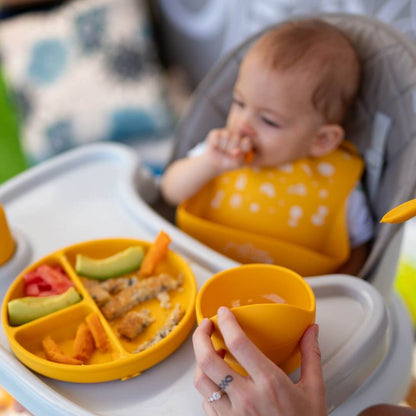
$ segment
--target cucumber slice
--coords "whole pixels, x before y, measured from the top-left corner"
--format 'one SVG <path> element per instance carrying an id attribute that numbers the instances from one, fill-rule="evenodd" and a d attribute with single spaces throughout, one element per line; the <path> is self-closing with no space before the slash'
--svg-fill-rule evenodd
<path id="1" fill-rule="evenodd" d="M 100 280 L 104 280 L 129 273 L 139 268 L 144 258 L 144 251 L 142 247 L 138 246 L 134 246 L 126 249 L 125 250 L 114 255 L 103 259 L 93 259 L 79 253 L 76 257 L 76 272 L 80 275 L 90 278 Z"/>
<path id="2" fill-rule="evenodd" d="M 81 296 L 72 286 L 62 294 L 42 297 L 24 297 L 15 299 L 7 303 L 10 326 L 15 326 L 20 325 L 49 314 L 81 301 Z"/>

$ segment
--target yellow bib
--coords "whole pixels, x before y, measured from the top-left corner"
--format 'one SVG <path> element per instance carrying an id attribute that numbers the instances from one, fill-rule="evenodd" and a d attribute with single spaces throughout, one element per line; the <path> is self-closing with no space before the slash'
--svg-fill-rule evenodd
<path id="1" fill-rule="evenodd" d="M 178 207 L 176 219 L 178 226 L 186 232 L 216 250 L 242 263 L 262 262 L 278 264 L 292 269 L 303 275 L 327 274 L 334 271 L 348 259 L 350 252 L 348 231 L 346 221 L 346 200 L 362 173 L 363 163 L 354 147 L 345 141 L 342 146 L 330 154 L 320 158 L 307 158 L 276 168 L 264 168 L 260 169 L 247 167 L 225 173 L 210 181 L 201 191 Z"/>

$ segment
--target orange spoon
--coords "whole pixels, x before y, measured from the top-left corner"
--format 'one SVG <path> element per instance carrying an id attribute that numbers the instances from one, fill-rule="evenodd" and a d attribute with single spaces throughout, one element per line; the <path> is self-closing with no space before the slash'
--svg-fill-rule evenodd
<path id="1" fill-rule="evenodd" d="M 404 222 L 413 217 L 416 216 L 416 199 L 412 199 L 394 208 L 385 214 L 380 221 L 382 223 L 399 223 Z"/>

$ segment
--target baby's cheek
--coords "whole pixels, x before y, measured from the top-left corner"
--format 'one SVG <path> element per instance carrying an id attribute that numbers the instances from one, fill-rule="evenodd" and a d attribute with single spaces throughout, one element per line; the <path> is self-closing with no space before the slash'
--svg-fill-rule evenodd
<path id="1" fill-rule="evenodd" d="M 225 127 L 228 129 L 232 130 L 232 129 L 235 124 L 234 120 L 235 118 L 232 113 L 230 113 L 227 118 Z"/>

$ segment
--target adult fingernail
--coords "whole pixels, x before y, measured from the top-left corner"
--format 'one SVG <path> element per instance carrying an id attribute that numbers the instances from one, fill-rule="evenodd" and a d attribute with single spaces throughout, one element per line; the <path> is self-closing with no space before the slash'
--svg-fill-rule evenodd
<path id="1" fill-rule="evenodd" d="M 222 306 L 218 309 L 217 314 L 218 316 L 223 315 L 225 312 L 226 314 L 226 312 L 228 308 L 227 308 L 223 306 Z"/>

